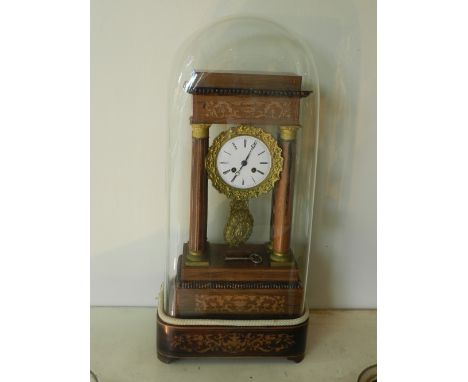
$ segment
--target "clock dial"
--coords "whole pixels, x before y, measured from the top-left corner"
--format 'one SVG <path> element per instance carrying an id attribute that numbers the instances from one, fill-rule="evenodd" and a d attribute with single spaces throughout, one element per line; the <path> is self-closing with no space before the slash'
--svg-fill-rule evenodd
<path id="1" fill-rule="evenodd" d="M 263 141 L 253 136 L 247 135 L 240 135 L 227 140 L 220 148 L 216 161 L 217 170 L 219 175 L 224 182 L 234 188 L 241 189 L 249 189 L 257 186 L 266 179 L 271 169 L 272 157 L 270 151 Z"/>
<path id="2" fill-rule="evenodd" d="M 245 125 L 240 126 L 221 132 L 213 141 L 208 151 L 205 163 L 205 167 L 214 187 L 230 199 L 243 200 L 257 197 L 270 191 L 278 180 L 282 169 L 283 159 L 281 155 L 281 150 L 273 136 L 261 128 Z"/>

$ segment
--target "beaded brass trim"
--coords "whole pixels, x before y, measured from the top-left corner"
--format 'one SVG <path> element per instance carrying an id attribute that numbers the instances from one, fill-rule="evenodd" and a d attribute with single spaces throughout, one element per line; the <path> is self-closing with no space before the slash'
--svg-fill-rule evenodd
<path id="1" fill-rule="evenodd" d="M 186 87 L 186 91 L 190 94 L 199 95 L 209 95 L 213 94 L 219 96 L 236 96 L 240 95 L 247 96 L 278 97 L 294 97 L 301 98 L 306 97 L 313 92 L 312 91 L 302 90 L 289 90 L 267 89 L 234 88 L 211 87 L 189 86 L 191 87 Z"/>
<path id="2" fill-rule="evenodd" d="M 234 289 L 238 290 L 255 289 L 301 289 L 303 287 L 300 281 L 288 282 L 290 281 L 258 281 L 254 280 L 250 281 L 230 281 L 222 280 L 218 281 L 206 280 L 195 280 L 187 281 L 177 280 L 177 287 L 185 289 Z"/>

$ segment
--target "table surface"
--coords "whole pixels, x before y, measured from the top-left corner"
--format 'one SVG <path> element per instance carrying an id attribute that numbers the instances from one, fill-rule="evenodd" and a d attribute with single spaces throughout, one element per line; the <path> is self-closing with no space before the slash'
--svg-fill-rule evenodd
<path id="1" fill-rule="evenodd" d="M 302 362 L 297 364 L 287 360 L 269 359 L 196 359 L 182 360 L 169 364 L 164 364 L 156 358 L 156 308 L 119 308 L 93 307 L 91 311 L 91 368 L 98 378 L 99 382 L 108 382 L 185 381 L 189 382 L 232 381 L 295 381 L 315 381 L 320 382 L 345 381 L 356 382 L 359 374 L 366 367 L 376 363 L 376 310 L 311 310 L 307 347 L 305 358 Z"/>

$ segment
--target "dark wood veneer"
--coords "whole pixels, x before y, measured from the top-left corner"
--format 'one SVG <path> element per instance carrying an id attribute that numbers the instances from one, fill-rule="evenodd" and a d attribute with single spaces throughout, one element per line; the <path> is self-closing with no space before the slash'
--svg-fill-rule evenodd
<path id="1" fill-rule="evenodd" d="M 176 360 L 186 358 L 211 357 L 279 357 L 286 358 L 295 362 L 300 362 L 304 357 L 306 344 L 308 320 L 298 325 L 282 326 L 241 327 L 227 326 L 201 326 L 189 325 L 179 326 L 166 323 L 158 315 L 157 320 L 157 349 L 158 357 L 162 362 L 169 363 Z"/>

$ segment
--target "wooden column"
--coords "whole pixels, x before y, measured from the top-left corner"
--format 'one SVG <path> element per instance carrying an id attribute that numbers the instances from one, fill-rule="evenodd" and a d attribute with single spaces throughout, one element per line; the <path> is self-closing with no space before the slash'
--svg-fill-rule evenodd
<path id="1" fill-rule="evenodd" d="M 273 244 L 273 239 L 274 231 L 273 229 L 274 225 L 274 221 L 275 201 L 275 195 L 276 187 L 274 187 L 272 191 L 271 199 L 271 203 L 270 224 L 270 233 L 269 240 L 266 245 L 267 245 L 267 248 L 270 253 L 272 252 Z M 278 142 L 278 135 L 276 135 L 275 138 Z"/>
<path id="2" fill-rule="evenodd" d="M 274 225 L 274 221 L 275 203 L 275 193 L 276 187 L 274 187 L 272 191 L 271 204 L 270 224 L 270 235 L 269 240 L 267 243 L 267 249 L 271 252 L 273 247 L 273 243 L 274 229 L 273 230 Z"/>
<path id="3" fill-rule="evenodd" d="M 190 209 L 189 248 L 186 260 L 186 265 L 199 266 L 204 266 L 208 265 L 208 260 L 205 253 L 207 237 L 207 207 L 208 183 L 207 174 L 205 168 L 205 159 L 208 151 L 209 141 L 209 124 L 192 124 L 192 149 L 191 174 Z"/>
<path id="4" fill-rule="evenodd" d="M 279 181 L 275 184 L 274 194 L 272 239 L 272 251 L 270 258 L 272 265 L 290 265 L 294 260 L 291 254 L 290 247 L 293 204 L 296 139 L 298 126 L 280 126 L 280 137 L 278 142 L 282 150 L 283 160 L 283 166 Z"/>

